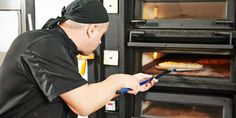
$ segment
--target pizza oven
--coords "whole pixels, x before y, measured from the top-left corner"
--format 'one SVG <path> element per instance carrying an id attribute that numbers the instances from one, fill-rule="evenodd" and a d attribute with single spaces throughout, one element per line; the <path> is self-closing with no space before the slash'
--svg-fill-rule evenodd
<path id="1" fill-rule="evenodd" d="M 157 74 L 168 68 L 163 68 L 159 66 L 163 63 L 169 62 L 170 66 L 174 67 L 173 64 L 191 66 L 191 65 L 200 66 L 200 68 L 194 68 L 197 70 L 177 72 L 173 72 L 161 78 L 160 79 L 162 85 L 170 87 L 185 87 L 189 88 L 230 90 L 234 90 L 235 88 L 236 76 L 234 72 L 236 71 L 235 52 L 235 31 L 233 30 L 228 31 L 202 30 L 164 30 L 134 29 L 130 31 L 129 40 L 127 44 L 130 49 L 132 57 L 130 62 L 134 72 L 138 72 L 140 71 L 151 74 Z M 168 84 L 173 81 L 176 84 Z M 217 85 L 222 84 L 219 86 Z"/>
<path id="2" fill-rule="evenodd" d="M 228 118 L 234 118 L 236 111 L 235 107 L 236 93 L 236 56 L 235 47 L 236 43 L 235 26 L 235 0 L 147 0 L 134 0 L 131 9 L 131 15 L 126 37 L 127 52 L 129 56 L 126 69 L 131 73 L 136 73 L 141 72 L 155 75 L 160 73 L 174 66 L 179 67 L 184 67 L 182 71 L 172 72 L 159 78 L 159 82 L 150 90 L 144 93 L 140 93 L 135 96 L 129 96 L 127 103 L 128 112 L 127 117 L 140 118 Z M 162 65 L 167 63 L 167 67 Z"/>
<path id="3" fill-rule="evenodd" d="M 129 53 L 129 68 L 130 72 L 135 73 L 142 72 L 154 75 L 158 74 L 172 67 L 178 68 L 178 67 L 184 67 L 183 71 L 176 72 L 172 72 L 159 78 L 159 81 L 149 92 L 141 93 L 132 98 L 132 108 L 133 112 L 132 116 L 148 118 L 156 117 L 173 118 L 222 118 L 233 118 L 235 97 L 236 85 L 236 64 L 235 41 L 235 30 L 227 31 L 195 30 L 197 31 L 189 30 L 169 30 L 131 29 L 129 36 L 129 41 L 127 42 Z M 162 67 L 163 63 L 167 63 L 169 67 Z"/>

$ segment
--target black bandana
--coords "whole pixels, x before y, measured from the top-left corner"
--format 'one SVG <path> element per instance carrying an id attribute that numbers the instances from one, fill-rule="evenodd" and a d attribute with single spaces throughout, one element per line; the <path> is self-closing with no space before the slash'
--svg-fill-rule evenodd
<path id="1" fill-rule="evenodd" d="M 63 8 L 61 13 L 61 17 L 53 18 L 47 21 L 43 27 L 43 29 L 49 29 L 53 28 L 59 24 L 60 23 L 65 21 L 69 19 L 76 22 L 81 23 L 105 23 L 109 21 L 109 18 L 106 10 L 102 4 L 102 3 L 97 0 L 74 0 L 74 1 L 65 8 L 65 7 Z"/>

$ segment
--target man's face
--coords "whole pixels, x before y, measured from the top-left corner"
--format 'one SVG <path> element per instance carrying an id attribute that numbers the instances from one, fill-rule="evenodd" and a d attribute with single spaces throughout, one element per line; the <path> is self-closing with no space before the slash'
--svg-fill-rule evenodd
<path id="1" fill-rule="evenodd" d="M 88 30 L 88 37 L 87 42 L 88 40 L 87 44 L 88 44 L 85 51 L 84 52 L 83 51 L 84 55 L 88 55 L 90 54 L 100 45 L 102 36 L 103 36 L 108 29 L 109 23 L 104 23 L 100 24 L 91 24 L 91 29 Z"/>

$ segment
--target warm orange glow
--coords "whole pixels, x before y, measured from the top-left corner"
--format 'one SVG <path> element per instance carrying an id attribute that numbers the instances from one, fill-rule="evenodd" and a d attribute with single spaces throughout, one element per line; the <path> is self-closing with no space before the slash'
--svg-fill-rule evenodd
<path id="1" fill-rule="evenodd" d="M 158 58 L 159 53 L 157 52 L 153 52 L 153 58 L 154 60 Z"/>
<path id="2" fill-rule="evenodd" d="M 157 18 L 158 20 L 159 16 L 159 7 L 157 6 L 153 8 L 153 14 L 154 18 Z"/>

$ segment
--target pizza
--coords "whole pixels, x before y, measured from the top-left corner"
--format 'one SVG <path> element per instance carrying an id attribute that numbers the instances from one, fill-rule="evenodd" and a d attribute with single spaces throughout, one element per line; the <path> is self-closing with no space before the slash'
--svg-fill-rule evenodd
<path id="1" fill-rule="evenodd" d="M 177 69 L 199 69 L 203 68 L 203 65 L 202 64 L 187 62 L 182 62 L 168 61 L 164 61 L 166 62 L 162 62 L 158 64 L 158 67 L 164 69 L 176 68 Z"/>
<path id="2" fill-rule="evenodd" d="M 230 60 L 229 59 L 225 59 L 213 58 L 203 58 L 196 61 L 196 62 L 200 64 L 209 65 L 223 65 L 230 64 Z"/>

